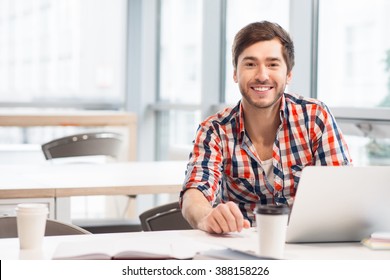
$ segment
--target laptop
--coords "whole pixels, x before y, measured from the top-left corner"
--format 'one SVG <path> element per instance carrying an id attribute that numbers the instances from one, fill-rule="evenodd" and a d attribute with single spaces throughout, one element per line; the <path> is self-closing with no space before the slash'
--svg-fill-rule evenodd
<path id="1" fill-rule="evenodd" d="M 375 232 L 390 232 L 390 166 L 341 167 L 327 166 L 311 166 L 303 169 L 292 209 L 290 215 L 286 238 L 286 243 L 321 242 L 344 242 L 359 241 Z"/>

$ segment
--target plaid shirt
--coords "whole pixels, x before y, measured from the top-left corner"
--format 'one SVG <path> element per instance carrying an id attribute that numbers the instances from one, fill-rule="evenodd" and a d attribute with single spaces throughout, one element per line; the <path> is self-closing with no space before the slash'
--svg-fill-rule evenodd
<path id="1" fill-rule="evenodd" d="M 254 221 L 254 209 L 257 203 L 264 204 L 287 204 L 295 195 L 302 169 L 306 166 L 313 165 L 350 165 L 351 161 L 346 143 L 332 115 L 326 105 L 317 100 L 285 93 L 282 98 L 280 113 L 280 123 L 273 146 L 273 169 L 274 181 L 273 186 L 268 180 L 252 143 L 244 128 L 243 111 L 240 101 L 234 108 L 228 108 L 208 118 L 199 126 L 193 148 L 187 168 L 186 177 L 180 197 L 190 188 L 196 188 L 201 191 L 210 202 L 214 205 L 221 202 L 234 201 L 239 207 L 245 218 L 252 222 Z"/>

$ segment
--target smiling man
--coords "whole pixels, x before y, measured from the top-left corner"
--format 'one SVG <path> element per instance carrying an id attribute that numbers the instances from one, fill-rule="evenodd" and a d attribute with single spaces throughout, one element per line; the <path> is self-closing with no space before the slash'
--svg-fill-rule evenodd
<path id="1" fill-rule="evenodd" d="M 265 21 L 250 24 L 239 31 L 234 40 L 232 51 L 234 71 L 233 78 L 238 85 L 242 96 L 241 100 L 235 107 L 226 109 L 208 118 L 199 125 L 187 169 L 186 178 L 180 195 L 183 215 L 193 227 L 212 233 L 224 233 L 238 231 L 254 225 L 255 219 L 253 212 L 256 204 L 292 204 L 303 167 L 313 165 L 350 165 L 351 161 L 347 146 L 333 116 L 325 104 L 320 101 L 285 92 L 285 88 L 292 78 L 292 69 L 294 65 L 294 46 L 289 34 L 277 24 Z"/>

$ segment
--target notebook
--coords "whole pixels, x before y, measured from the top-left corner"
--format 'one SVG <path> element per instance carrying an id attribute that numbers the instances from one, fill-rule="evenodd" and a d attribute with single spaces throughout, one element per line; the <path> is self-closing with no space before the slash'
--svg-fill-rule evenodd
<path id="1" fill-rule="evenodd" d="M 339 242 L 360 241 L 364 238 L 368 237 L 374 232 L 382 231 L 386 232 L 390 231 L 390 166 L 341 167 L 313 167 L 305 167 L 302 172 L 296 195 L 289 219 L 286 239 L 286 243 L 319 242 Z"/>
<path id="2" fill-rule="evenodd" d="M 59 260 L 107 260 L 111 259 L 122 260 L 139 260 L 186 259 L 192 259 L 199 251 L 214 250 L 221 250 L 225 248 L 218 245 L 213 245 L 181 236 L 178 234 L 173 233 L 168 237 L 162 239 L 152 235 L 138 236 L 129 235 L 120 237 L 114 236 L 105 236 L 93 238 L 86 240 L 72 241 L 60 243 L 56 248 L 52 259 Z"/>

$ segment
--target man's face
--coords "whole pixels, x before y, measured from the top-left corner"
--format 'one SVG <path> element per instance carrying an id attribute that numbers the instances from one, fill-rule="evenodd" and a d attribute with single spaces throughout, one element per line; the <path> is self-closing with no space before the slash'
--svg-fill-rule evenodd
<path id="1" fill-rule="evenodd" d="M 284 92 L 286 85 L 291 79 L 291 71 L 287 74 L 287 66 L 282 54 L 282 45 L 277 38 L 272 40 L 258 42 L 246 48 L 238 57 L 237 67 L 234 71 L 234 81 L 238 83 L 242 98 L 243 105 L 258 108 L 269 108 L 276 104 L 279 105 L 280 98 Z"/>

